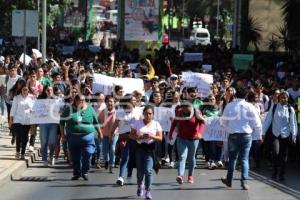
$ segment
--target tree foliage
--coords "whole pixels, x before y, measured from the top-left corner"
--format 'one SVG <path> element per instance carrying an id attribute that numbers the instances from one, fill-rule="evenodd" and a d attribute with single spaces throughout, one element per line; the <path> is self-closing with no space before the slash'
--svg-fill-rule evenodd
<path id="1" fill-rule="evenodd" d="M 283 4 L 282 8 L 283 14 L 284 24 L 285 34 L 284 32 L 285 40 L 285 48 L 290 51 L 295 52 L 300 49 L 300 28 L 299 24 L 300 14 L 300 1 L 298 0 L 283 0 Z"/>
<path id="2" fill-rule="evenodd" d="M 1 10 L 0 15 L 0 25 L 1 23 L 0 30 L 0 37 L 10 37 L 11 35 L 12 11 L 15 9 L 33 9 L 37 10 L 38 5 L 37 4 L 38 1 L 36 0 L 1 0 L 0 3 L 0 8 L 6 8 Z M 56 16 L 57 16 L 57 9 L 50 9 L 50 6 L 52 6 L 56 4 L 60 7 L 66 6 L 70 4 L 71 0 L 47 0 L 48 5 L 48 11 L 47 15 L 52 17 L 49 21 L 48 19 L 48 24 L 54 22 L 50 20 Z M 54 12 L 56 13 L 52 13 L 52 11 Z M 39 1 L 42 2 L 42 0 Z M 40 7 L 41 9 L 41 4 Z"/>
<path id="3" fill-rule="evenodd" d="M 243 39 L 245 43 L 245 45 L 246 49 L 249 45 L 249 44 L 253 44 L 256 50 L 258 50 L 258 46 L 260 43 L 262 39 L 262 33 L 261 35 L 262 29 L 262 25 L 259 20 L 251 16 L 247 16 L 249 17 L 245 20 L 244 21 L 243 28 L 241 31 L 241 35 L 243 35 Z"/>

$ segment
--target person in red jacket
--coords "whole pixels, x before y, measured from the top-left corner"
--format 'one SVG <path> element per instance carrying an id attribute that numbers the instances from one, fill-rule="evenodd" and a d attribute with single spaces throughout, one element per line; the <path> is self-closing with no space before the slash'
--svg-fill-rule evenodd
<path id="1" fill-rule="evenodd" d="M 186 159 L 188 159 L 189 166 L 188 169 L 188 183 L 194 183 L 193 174 L 194 168 L 196 164 L 195 154 L 197 150 L 198 144 L 204 130 L 205 125 L 204 120 L 201 113 L 198 109 L 194 109 L 189 101 L 185 103 L 183 103 L 181 108 L 177 110 L 175 117 L 172 123 L 169 135 L 169 141 L 173 140 L 173 133 L 177 130 L 177 139 L 176 143 L 178 151 L 179 159 L 178 172 L 178 176 L 176 180 L 179 184 L 183 184 L 183 178 L 185 169 Z"/>

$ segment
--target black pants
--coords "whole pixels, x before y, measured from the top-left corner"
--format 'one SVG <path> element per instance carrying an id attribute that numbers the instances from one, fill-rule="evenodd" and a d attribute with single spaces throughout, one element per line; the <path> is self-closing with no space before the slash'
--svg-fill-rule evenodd
<path id="1" fill-rule="evenodd" d="M 263 152 L 262 145 L 261 146 L 260 141 L 254 140 L 256 141 L 252 141 L 251 150 L 250 149 L 250 154 L 254 160 L 257 168 L 260 168 L 261 164 L 261 161 Z"/>
<path id="2" fill-rule="evenodd" d="M 26 147 L 28 140 L 28 135 L 30 127 L 30 125 L 24 125 L 17 123 L 15 124 L 13 124 L 13 126 L 12 130 L 14 134 L 16 137 L 16 152 L 20 153 L 19 152 L 21 151 L 21 154 L 25 154 Z"/>
<path id="3" fill-rule="evenodd" d="M 282 138 L 281 136 L 277 137 L 273 136 L 272 143 L 273 141 L 273 152 L 274 150 L 273 159 L 273 164 L 274 166 L 273 171 L 274 169 L 273 173 L 276 174 L 278 173 L 278 167 L 280 171 L 280 175 L 282 175 L 282 177 L 285 173 L 285 167 L 287 160 L 288 150 L 290 142 L 290 137 L 286 138 Z"/>

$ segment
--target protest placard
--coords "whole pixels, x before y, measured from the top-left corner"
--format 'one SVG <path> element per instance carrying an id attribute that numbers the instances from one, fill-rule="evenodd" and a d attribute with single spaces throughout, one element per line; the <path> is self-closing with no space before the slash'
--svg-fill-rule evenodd
<path id="1" fill-rule="evenodd" d="M 212 65 L 208 64 L 203 64 L 202 67 L 202 69 L 207 70 L 205 71 L 211 72 L 212 70 Z"/>
<path id="2" fill-rule="evenodd" d="M 253 63 L 254 59 L 254 55 L 252 54 L 234 54 L 232 59 L 233 59 L 232 61 L 233 65 L 236 70 L 247 70 L 249 66 Z"/>
<path id="3" fill-rule="evenodd" d="M 162 107 L 154 107 L 154 120 L 158 121 L 159 122 L 161 126 L 163 131 L 170 131 L 172 121 L 171 120 L 171 119 L 173 115 L 172 108 Z"/>
<path id="4" fill-rule="evenodd" d="M 99 92 L 103 92 L 106 95 L 112 94 L 114 86 L 119 85 L 123 86 L 124 94 L 130 94 L 134 91 L 136 90 L 144 94 L 144 84 L 142 79 L 128 78 L 120 78 L 110 77 L 105 75 L 99 74 L 94 74 L 93 93 Z"/>
<path id="5" fill-rule="evenodd" d="M 184 62 L 191 62 L 202 61 L 203 59 L 203 53 L 184 53 Z"/>
<path id="6" fill-rule="evenodd" d="M 44 124 L 53 123 L 58 124 L 60 119 L 60 113 L 61 101 L 54 99 L 39 99 L 34 101 L 32 107 L 30 115 L 30 124 Z"/>
<path id="7" fill-rule="evenodd" d="M 3 85 L 7 84 L 5 83 L 6 77 L 6 75 L 0 75 L 0 86 Z"/>
<path id="8" fill-rule="evenodd" d="M 221 125 L 220 121 L 221 117 L 210 117 L 206 119 L 205 125 L 205 129 L 203 135 L 203 139 L 206 141 L 227 141 L 228 139 L 229 133 L 227 132 L 225 127 Z M 259 135 L 255 135 L 255 138 L 252 134 L 252 140 L 260 140 L 260 139 Z"/>
<path id="9" fill-rule="evenodd" d="M 211 85 L 213 82 L 213 76 L 209 74 L 198 73 L 190 72 L 183 72 L 182 75 L 182 79 L 181 79 L 183 83 L 183 87 L 197 87 L 199 97 L 206 97 L 210 94 L 211 90 Z"/>
<path id="10" fill-rule="evenodd" d="M 220 117 L 215 117 L 211 118 L 207 118 L 207 120 L 205 124 L 205 128 L 203 136 L 203 139 L 206 141 L 227 141 L 228 135 L 229 134 L 225 131 L 224 127 L 221 126 L 220 121 Z"/>

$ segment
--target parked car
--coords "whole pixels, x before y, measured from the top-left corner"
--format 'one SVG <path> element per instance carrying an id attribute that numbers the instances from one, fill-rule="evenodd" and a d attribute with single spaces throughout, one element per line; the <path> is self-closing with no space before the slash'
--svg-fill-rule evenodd
<path id="1" fill-rule="evenodd" d="M 194 29 L 193 29 L 191 33 L 190 40 L 195 42 L 196 45 L 200 44 L 203 45 L 210 45 L 211 43 L 210 38 L 210 34 L 208 30 L 209 29 L 203 28 L 196 28 Z"/>

